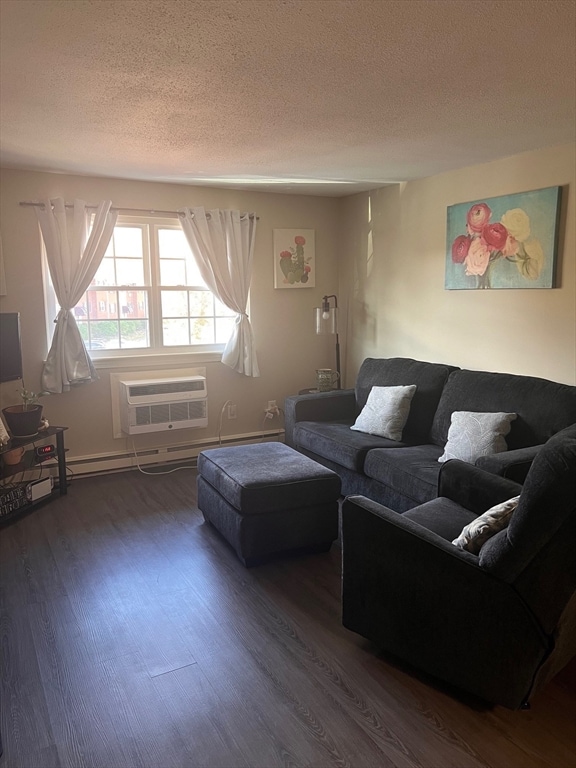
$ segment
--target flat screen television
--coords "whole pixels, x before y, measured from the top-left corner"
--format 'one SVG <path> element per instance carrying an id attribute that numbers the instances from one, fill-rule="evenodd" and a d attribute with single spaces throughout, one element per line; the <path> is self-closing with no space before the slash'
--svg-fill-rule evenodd
<path id="1" fill-rule="evenodd" d="M 0 382 L 12 381 L 22 379 L 22 363 L 20 329 L 20 315 L 16 312 L 11 313 L 0 313 Z"/>

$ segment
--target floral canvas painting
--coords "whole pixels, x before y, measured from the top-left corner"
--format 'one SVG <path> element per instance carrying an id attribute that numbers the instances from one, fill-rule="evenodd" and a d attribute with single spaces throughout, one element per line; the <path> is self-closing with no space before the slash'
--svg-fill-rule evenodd
<path id="1" fill-rule="evenodd" d="M 557 257 L 560 186 L 486 199 L 449 206 L 447 210 L 447 241 L 445 289 L 551 288 L 555 286 L 555 272 Z"/>
<path id="2" fill-rule="evenodd" d="M 275 229 L 274 234 L 274 287 L 292 289 L 300 288 L 315 287 L 315 253 L 314 230 L 306 229 Z"/>

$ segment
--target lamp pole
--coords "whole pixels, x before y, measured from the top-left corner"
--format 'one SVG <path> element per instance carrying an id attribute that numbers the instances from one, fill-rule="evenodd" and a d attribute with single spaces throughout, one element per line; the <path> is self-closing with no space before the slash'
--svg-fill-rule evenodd
<path id="1" fill-rule="evenodd" d="M 324 320 L 328 320 L 330 316 L 330 305 L 329 300 L 334 298 L 334 308 L 336 312 L 335 337 L 336 335 L 336 368 L 338 376 L 337 383 L 337 389 L 341 389 L 341 378 L 340 355 L 340 349 L 338 327 L 338 309 L 337 296 L 333 294 L 331 295 L 325 295 L 322 299 L 322 316 Z"/>

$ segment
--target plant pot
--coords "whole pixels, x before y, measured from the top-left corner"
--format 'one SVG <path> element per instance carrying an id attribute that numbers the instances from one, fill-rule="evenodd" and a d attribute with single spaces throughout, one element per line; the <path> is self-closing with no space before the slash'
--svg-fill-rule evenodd
<path id="1" fill-rule="evenodd" d="M 43 406 L 38 404 L 26 406 L 20 405 L 9 406 L 3 409 L 2 411 L 7 428 L 13 437 L 33 437 L 38 433 L 42 416 Z"/>
<path id="2" fill-rule="evenodd" d="M 21 463 L 23 458 L 26 451 L 25 447 L 20 447 L 2 454 L 2 460 L 4 464 L 9 466 L 13 466 L 17 465 Z"/>

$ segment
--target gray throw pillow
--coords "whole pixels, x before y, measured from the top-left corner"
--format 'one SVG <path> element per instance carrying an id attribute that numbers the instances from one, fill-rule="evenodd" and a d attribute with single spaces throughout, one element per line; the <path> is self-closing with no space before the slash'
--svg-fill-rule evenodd
<path id="1" fill-rule="evenodd" d="M 465 411 L 457 411 L 452 414 L 448 437 L 443 453 L 437 461 L 444 462 L 450 459 L 458 459 L 473 464 L 479 457 L 506 451 L 507 447 L 505 437 L 510 431 L 512 421 L 517 418 L 517 414 L 500 412 L 494 413 L 480 413 Z"/>
<path id="2" fill-rule="evenodd" d="M 511 516 L 517 507 L 521 496 L 517 496 L 492 507 L 462 529 L 461 534 L 452 542 L 455 546 L 468 551 L 474 554 L 478 554 L 484 543 L 495 534 L 507 527 Z"/>
<path id="3" fill-rule="evenodd" d="M 357 431 L 380 436 L 396 441 L 401 441 L 403 429 L 409 415 L 411 402 L 417 388 L 415 384 L 406 386 L 373 386 L 369 394 L 365 405 L 351 429 Z"/>

